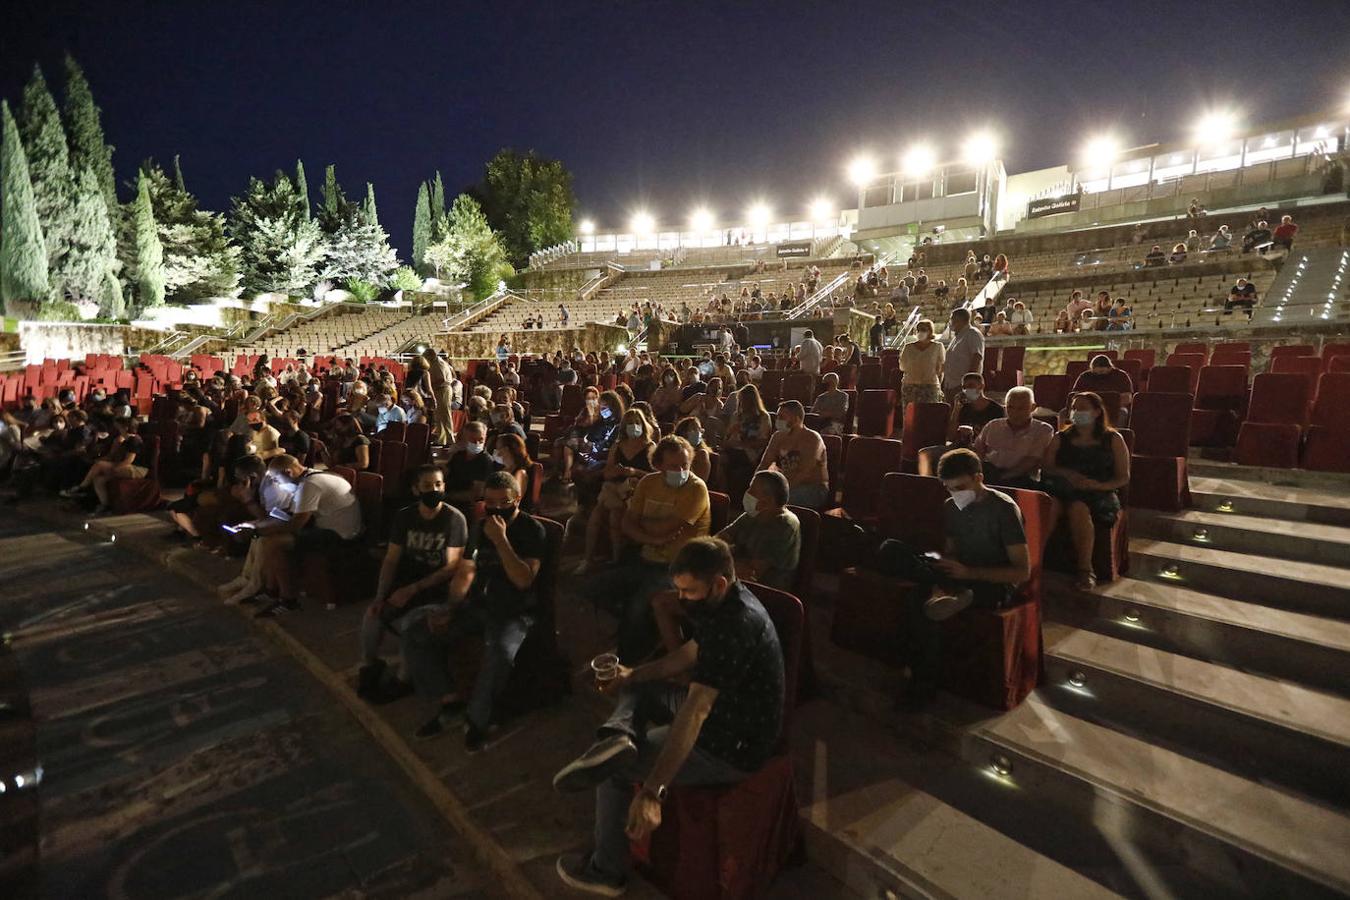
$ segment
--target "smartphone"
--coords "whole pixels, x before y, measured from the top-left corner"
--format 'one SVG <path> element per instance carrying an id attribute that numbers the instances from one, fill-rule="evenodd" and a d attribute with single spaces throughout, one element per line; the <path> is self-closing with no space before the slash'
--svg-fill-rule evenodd
<path id="1" fill-rule="evenodd" d="M 926 559 L 934 561 L 938 561 L 942 558 L 940 553 L 932 551 L 923 552 L 922 556 Z"/>
<path id="2" fill-rule="evenodd" d="M 223 524 L 220 526 L 223 531 L 232 535 L 237 535 L 244 529 L 227 524 Z"/>

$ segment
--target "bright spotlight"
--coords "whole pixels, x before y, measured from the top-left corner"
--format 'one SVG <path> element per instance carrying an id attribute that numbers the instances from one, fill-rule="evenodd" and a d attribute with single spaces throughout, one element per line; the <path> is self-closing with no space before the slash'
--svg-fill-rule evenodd
<path id="1" fill-rule="evenodd" d="M 904 174 L 912 176 L 922 176 L 931 171 L 936 162 L 936 155 L 932 147 L 926 144 L 918 144 L 908 149 L 902 159 L 902 167 Z"/>
<path id="2" fill-rule="evenodd" d="M 643 211 L 634 214 L 631 219 L 630 224 L 631 229 L 635 234 L 643 235 L 652 233 L 655 227 L 655 221 L 652 215 L 647 212 Z"/>
<path id="3" fill-rule="evenodd" d="M 825 222 L 833 218 L 835 214 L 835 207 L 832 201 L 826 198 L 822 197 L 812 201 L 809 207 L 809 211 L 810 219 L 815 222 Z"/>
<path id="4" fill-rule="evenodd" d="M 1118 139 L 1110 135 L 1102 135 L 1090 139 L 1085 146 L 1082 155 L 1082 161 L 1089 168 L 1094 169 L 1107 167 L 1113 162 L 1120 151 L 1120 145 Z"/>
<path id="5" fill-rule="evenodd" d="M 711 212 L 705 208 L 698 208 L 691 213 L 690 220 L 690 226 L 696 232 L 706 232 L 711 230 L 713 225 L 713 217 Z"/>
<path id="6" fill-rule="evenodd" d="M 863 187 L 870 183 L 876 177 L 877 171 L 876 163 L 868 156 L 858 156 L 849 163 L 847 172 L 849 180 L 856 186 Z"/>
<path id="7" fill-rule="evenodd" d="M 1237 129 L 1237 116 L 1232 111 L 1222 110 L 1209 112 L 1201 116 L 1195 127 L 1195 137 L 1198 143 L 1204 145 L 1211 145 L 1222 144 L 1231 138 Z"/>
<path id="8" fill-rule="evenodd" d="M 970 136 L 965 142 L 963 148 L 963 158 L 966 163 L 973 166 L 981 166 L 992 162 L 996 157 L 998 150 L 997 141 L 990 132 L 980 132 Z"/>
<path id="9" fill-rule="evenodd" d="M 756 203 L 751 206 L 747 212 L 748 221 L 753 227 L 760 228 L 768 224 L 772 215 L 770 208 L 765 203 Z"/>
<path id="10" fill-rule="evenodd" d="M 589 235 L 594 233 L 595 229 L 595 223 L 590 219 L 582 219 L 578 225 L 579 232 L 584 235 Z"/>

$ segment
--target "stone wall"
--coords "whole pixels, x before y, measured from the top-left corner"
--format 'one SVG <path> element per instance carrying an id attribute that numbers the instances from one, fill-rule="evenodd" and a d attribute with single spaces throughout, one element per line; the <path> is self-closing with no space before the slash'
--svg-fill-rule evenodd
<path id="1" fill-rule="evenodd" d="M 606 324 L 588 323 L 581 328 L 534 330 L 522 330 L 507 332 L 513 353 L 539 356 L 559 349 L 568 350 L 576 345 L 584 352 L 598 352 L 602 350 L 613 353 L 620 344 L 627 344 L 629 336 L 625 328 Z M 458 362 L 473 359 L 495 358 L 496 346 L 501 335 L 497 332 L 454 332 L 436 336 L 437 347 L 445 350 L 450 358 Z"/>

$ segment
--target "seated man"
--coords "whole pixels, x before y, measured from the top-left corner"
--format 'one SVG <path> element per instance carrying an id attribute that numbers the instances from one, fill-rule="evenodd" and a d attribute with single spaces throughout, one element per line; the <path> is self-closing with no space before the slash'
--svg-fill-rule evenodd
<path id="1" fill-rule="evenodd" d="M 755 473 L 743 500 L 744 513 L 716 535 L 731 547 L 736 563 L 736 570 L 741 577 L 789 592 L 796 575 L 801 545 L 800 524 L 796 515 L 785 507 L 790 496 L 787 478 L 780 472 L 766 470 Z"/>
<path id="2" fill-rule="evenodd" d="M 1003 417 L 1005 411 L 999 404 L 989 399 L 984 393 L 985 383 L 983 375 L 977 372 L 968 372 L 962 380 L 962 389 L 955 395 L 947 430 L 947 442 L 966 446 L 991 421 Z"/>
<path id="3" fill-rule="evenodd" d="M 1239 307 L 1250 310 L 1256 305 L 1256 286 L 1245 278 L 1239 277 L 1231 290 L 1224 306 L 1225 310 L 1232 310 Z"/>
<path id="4" fill-rule="evenodd" d="M 651 454 L 654 471 L 640 480 L 628 500 L 622 523 L 623 536 L 638 546 L 620 565 L 600 572 L 583 587 L 586 595 L 619 617 L 618 653 L 624 664 L 635 664 L 646 658 L 657 645 L 656 625 L 652 615 L 651 597 L 658 591 L 670 589 L 668 567 L 680 549 L 691 539 L 708 535 L 710 527 L 710 505 L 706 484 L 691 472 L 693 449 L 684 438 L 672 435 L 663 437 Z"/>
<path id="5" fill-rule="evenodd" d="M 472 753 L 484 748 L 493 725 L 493 705 L 507 685 L 517 654 L 534 622 L 537 589 L 535 583 L 547 550 L 547 537 L 543 525 L 519 509 L 520 497 L 517 482 L 508 472 L 495 472 L 484 485 L 484 518 L 472 527 L 466 551 L 450 582 L 449 604 L 424 607 L 411 614 L 403 633 L 402 652 L 418 693 L 438 706 L 437 714 L 418 729 L 415 736 L 425 739 L 439 735 L 461 710 L 466 718 L 465 747 Z M 483 658 L 467 705 L 457 694 L 450 680 L 448 656 L 455 644 L 470 636 L 483 639 Z"/>
<path id="6" fill-rule="evenodd" d="M 1103 391 L 1119 393 L 1122 418 L 1126 416 L 1132 400 L 1133 390 L 1132 380 L 1127 372 L 1114 366 L 1110 357 L 1104 354 L 1098 354 L 1092 358 L 1089 369 L 1078 376 L 1071 390 L 1071 394 L 1089 391 L 1100 395 Z"/>
<path id="7" fill-rule="evenodd" d="M 496 465 L 486 451 L 487 427 L 480 421 L 470 421 L 463 426 L 452 449 L 452 453 L 446 465 L 445 487 L 447 500 L 455 506 L 462 508 L 472 505 L 482 496 L 483 486 L 489 475 L 495 471 Z"/>
<path id="8" fill-rule="evenodd" d="M 1266 221 L 1257 221 L 1244 235 L 1243 240 L 1242 251 L 1244 254 L 1254 251 L 1264 251 L 1272 241 L 1273 236 Z"/>
<path id="9" fill-rule="evenodd" d="M 375 399 L 377 409 L 375 418 L 374 427 L 375 432 L 382 432 L 390 423 L 407 423 L 407 415 L 404 409 L 395 403 L 395 397 L 390 393 L 386 391 L 378 394 Z"/>
<path id="10" fill-rule="evenodd" d="M 357 693 L 366 699 L 380 701 L 396 699 L 407 693 L 406 658 L 404 676 L 387 687 L 382 680 L 386 666 L 379 652 L 385 632 L 401 635 L 413 609 L 446 601 L 448 583 L 460 561 L 467 539 L 468 528 L 464 516 L 455 508 L 445 503 L 445 479 L 440 467 L 426 463 L 416 470 L 413 484 L 417 503 L 398 511 L 390 528 L 388 545 L 380 571 L 375 596 L 363 619 L 360 634 L 362 665 L 358 675 Z"/>
<path id="11" fill-rule="evenodd" d="M 826 448 L 819 433 L 804 425 L 804 408 L 798 400 L 780 402 L 774 434 L 767 445 L 759 465 L 759 470 L 776 470 L 786 477 L 790 486 L 789 503 L 820 510 L 829 498 Z"/>
<path id="12" fill-rule="evenodd" d="M 276 584 L 277 596 L 257 595 L 262 605 L 256 616 L 267 617 L 301 608 L 293 565 L 306 552 L 332 554 L 347 549 L 362 533 L 361 509 L 350 484 L 340 475 L 305 468 L 301 462 L 285 453 L 270 460 L 268 471 L 297 485 L 288 519 L 270 519 L 257 525 L 253 530 L 257 539 L 263 540 L 261 566 L 265 580 Z"/>
<path id="13" fill-rule="evenodd" d="M 1054 436 L 1054 428 L 1049 424 L 1032 418 L 1035 405 L 1032 388 L 1017 385 L 1008 391 L 1005 400 L 1005 418 L 992 420 L 977 435 L 972 449 L 982 459 L 985 483 L 1009 487 L 1040 490 L 1039 472 L 1044 450 Z"/>
<path id="14" fill-rule="evenodd" d="M 684 545 L 669 567 L 692 636 L 675 651 L 638 668 L 618 667 L 614 678 L 602 683 L 601 690 L 616 699 L 615 710 L 598 732 L 598 742 L 554 776 L 554 788 L 564 792 L 596 789 L 595 847 L 589 854 L 566 854 L 557 859 L 557 874 L 568 887 L 618 897 L 630 876 L 630 839 L 642 840 L 659 827 L 669 787 L 680 785 L 732 785 L 742 781 L 768 761 L 781 734 L 785 684 L 783 653 L 772 621 L 760 601 L 738 580 L 729 546 L 717 539 L 699 538 Z M 687 689 L 674 682 L 683 676 L 689 680 Z"/>
<path id="15" fill-rule="evenodd" d="M 1012 602 L 1018 587 L 1030 578 L 1030 557 L 1020 509 L 1008 495 L 985 487 L 980 458 L 970 449 L 955 449 L 943 455 L 938 464 L 938 475 L 951 495 L 944 505 L 945 552 L 937 560 L 919 554 L 898 540 L 887 539 L 877 553 L 882 573 L 917 583 L 922 590 L 910 600 L 907 634 L 911 678 L 901 703 L 912 711 L 930 704 L 936 693 L 942 665 L 941 631 L 932 623 L 947 620 L 974 604 L 986 609 L 1002 609 Z"/>
<path id="16" fill-rule="evenodd" d="M 823 391 L 814 400 L 811 411 L 821 417 L 822 421 L 821 433 L 840 435 L 844 433 L 848 417 L 849 395 L 839 387 L 839 377 L 837 373 L 830 372 L 821 377 Z"/>
<path id="17" fill-rule="evenodd" d="M 1160 267 L 1166 265 L 1167 256 L 1159 244 L 1154 244 L 1148 253 L 1145 255 L 1144 262 L 1145 267 Z"/>
<path id="18" fill-rule="evenodd" d="M 1293 240 L 1299 229 L 1298 225 L 1294 223 L 1291 215 L 1283 215 L 1280 223 L 1274 230 L 1272 237 L 1274 245 L 1282 247 L 1287 250 L 1292 250 Z"/>

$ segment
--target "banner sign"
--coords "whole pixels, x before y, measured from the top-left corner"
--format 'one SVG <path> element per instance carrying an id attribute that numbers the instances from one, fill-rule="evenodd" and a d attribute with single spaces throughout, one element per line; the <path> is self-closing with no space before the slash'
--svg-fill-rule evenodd
<path id="1" fill-rule="evenodd" d="M 1027 218 L 1038 218 L 1058 214 L 1075 212 L 1079 211 L 1081 202 L 1081 191 L 1077 193 L 1033 200 L 1027 204 Z"/>
<path id="2" fill-rule="evenodd" d="M 785 243 L 777 245 L 777 258 L 806 258 L 810 256 L 812 247 L 812 242 L 808 240 Z"/>

